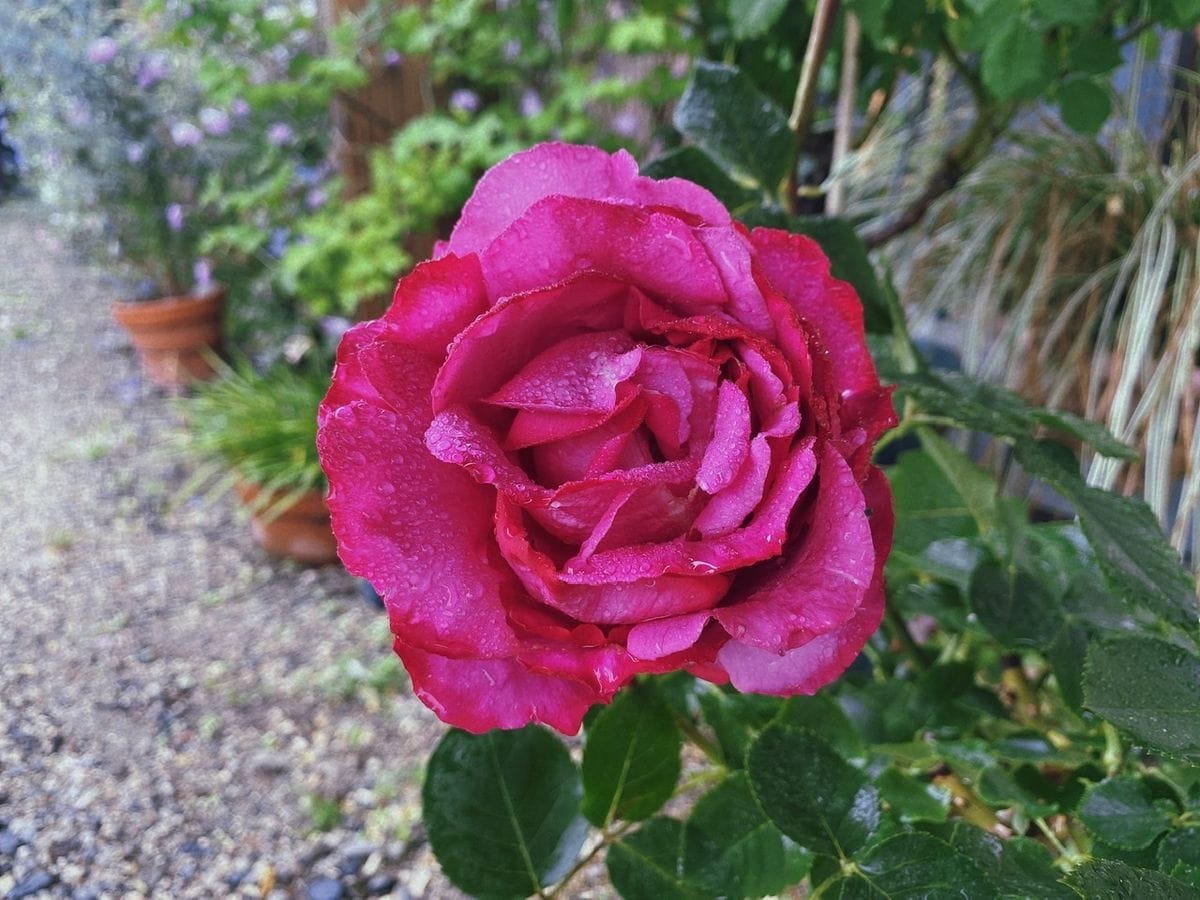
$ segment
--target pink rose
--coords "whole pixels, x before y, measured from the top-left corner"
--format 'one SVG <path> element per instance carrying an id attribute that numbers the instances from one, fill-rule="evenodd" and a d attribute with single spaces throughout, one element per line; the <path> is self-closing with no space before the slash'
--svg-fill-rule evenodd
<path id="1" fill-rule="evenodd" d="M 476 732 L 540 722 L 573 734 L 590 705 L 606 702 L 637 674 L 681 670 L 746 691 L 783 695 L 814 692 L 844 671 L 879 624 L 883 609 L 882 568 L 891 543 L 893 513 L 885 478 L 869 463 L 873 443 L 896 419 L 864 343 L 861 306 L 851 286 L 830 277 L 828 261 L 813 240 L 772 229 L 746 230 L 707 191 L 687 181 L 642 178 L 628 153 L 548 143 L 514 156 L 485 173 L 446 244 L 399 283 L 387 314 L 348 330 L 340 345 L 332 386 L 320 409 L 318 446 L 331 486 L 329 501 L 342 558 L 349 570 L 370 580 L 386 601 L 396 645 L 418 696 L 446 722 Z"/>

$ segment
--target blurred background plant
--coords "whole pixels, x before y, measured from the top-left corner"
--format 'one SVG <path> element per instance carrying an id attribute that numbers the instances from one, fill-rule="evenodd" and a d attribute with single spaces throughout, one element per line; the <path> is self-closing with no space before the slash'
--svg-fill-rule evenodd
<path id="1" fill-rule="evenodd" d="M 220 123 L 205 114 L 194 80 L 195 57 L 156 50 L 143 22 L 116 4 L 62 3 L 44 4 L 17 0 L 0 10 L 0 49 L 8 88 L 21 119 L 17 128 L 31 175 L 66 233 L 125 273 L 127 300 L 186 293 L 196 284 L 205 287 L 212 277 L 199 246 L 210 220 L 199 199 L 207 175 L 226 163 L 224 147 L 208 137 L 220 131 Z M 49 80 L 56 90 L 44 90 Z"/>

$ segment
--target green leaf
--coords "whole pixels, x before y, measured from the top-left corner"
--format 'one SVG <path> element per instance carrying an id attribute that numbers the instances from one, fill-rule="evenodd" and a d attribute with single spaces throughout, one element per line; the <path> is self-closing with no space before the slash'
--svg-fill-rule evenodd
<path id="1" fill-rule="evenodd" d="M 971 860 L 956 851 L 945 842 L 927 834 L 910 833 L 896 835 L 872 846 L 854 857 L 854 865 L 821 895 L 837 898 L 866 898 L 874 900 L 923 900 L 936 897 L 967 897 L 978 900 L 997 897 L 995 886 Z"/>
<path id="2" fill-rule="evenodd" d="M 787 6 L 789 0 L 729 0 L 729 17 L 734 38 L 741 41 L 758 37 L 764 34 L 773 26 Z"/>
<path id="3" fill-rule="evenodd" d="M 920 553 L 934 541 L 954 536 L 969 537 L 977 533 L 975 522 L 962 497 L 950 482 L 936 461 L 926 451 L 910 451 L 901 455 L 897 463 L 886 470 L 892 489 L 896 520 L 893 550 L 915 555 Z"/>
<path id="4" fill-rule="evenodd" d="M 1054 72 L 1053 63 L 1043 33 L 1022 17 L 1011 13 L 999 29 L 990 35 L 984 48 L 981 63 L 981 75 L 984 85 L 996 100 L 1002 102 L 1036 97 L 1050 82 Z"/>
<path id="5" fill-rule="evenodd" d="M 673 122 L 676 128 L 715 159 L 733 171 L 751 177 L 763 188 L 773 194 L 785 177 L 792 160 L 794 137 L 788 127 L 785 115 L 773 102 L 760 92 L 750 79 L 735 67 L 698 60 L 689 83 L 675 109 Z"/>
<path id="6" fill-rule="evenodd" d="M 1095 785 L 1087 792 L 1078 811 L 1079 817 L 1095 836 L 1106 842 L 1128 850 L 1138 850 L 1146 848 L 1170 826 L 1170 816 L 1154 804 L 1143 782 L 1133 777 L 1123 776 L 1109 778 Z"/>
<path id="7" fill-rule="evenodd" d="M 607 850 L 607 869 L 613 885 L 624 900 L 706 900 L 711 894 L 684 876 L 685 849 L 687 836 L 684 824 L 675 819 L 656 817 L 647 821 L 636 831 L 623 837 Z"/>
<path id="8" fill-rule="evenodd" d="M 748 776 L 743 772 L 736 772 L 699 800 L 687 821 L 685 871 L 690 879 L 716 896 L 732 898 L 757 897 L 780 893 L 787 887 L 800 881 L 808 872 L 813 857 L 781 833 L 764 814 L 752 793 Z"/>
<path id="9" fill-rule="evenodd" d="M 587 824 L 579 813 L 580 775 L 563 744 L 543 728 L 530 726 L 516 731 L 495 731 L 477 736 L 455 729 L 447 732 L 430 758 L 423 789 L 423 814 L 430 843 L 446 875 L 462 890 L 480 897 L 524 897 L 561 878 L 574 861 L 587 833 Z"/>
<path id="10" fill-rule="evenodd" d="M 1191 887 L 1153 870 L 1134 867 L 1116 860 L 1106 859 L 1092 859 L 1075 869 L 1064 881 L 1089 900 L 1122 900 L 1126 898 L 1153 898 L 1157 900 L 1195 900 L 1196 894 Z"/>
<path id="11" fill-rule="evenodd" d="M 1136 451 L 1119 441 L 1101 424 L 1082 419 L 1068 412 L 1033 408 L 1013 392 L 984 383 L 958 372 L 918 372 L 914 373 L 891 373 L 902 392 L 912 397 L 927 412 L 947 418 L 968 429 L 1004 437 L 1021 438 L 1030 436 L 1040 426 L 1069 434 L 1091 445 L 1098 454 L 1115 458 L 1138 459 Z"/>
<path id="12" fill-rule="evenodd" d="M 1058 811 L 1055 786 L 1033 766 L 1024 765 L 1011 772 L 999 766 L 991 766 L 984 770 L 979 779 L 978 790 L 982 799 L 990 805 L 998 807 L 1017 806 L 1024 810 L 1030 818 L 1048 816 Z"/>
<path id="13" fill-rule="evenodd" d="M 1084 26 L 1096 21 L 1100 13 L 1096 0 L 1035 0 L 1034 8 L 1040 17 L 1046 24 L 1053 25 L 1061 24 L 1079 26 Z"/>
<path id="14" fill-rule="evenodd" d="M 1139 457 L 1135 449 L 1120 441 L 1101 423 L 1085 419 L 1068 411 L 1030 408 L 1029 413 L 1032 420 L 1051 429 L 1066 433 L 1089 445 L 1099 454 L 1106 457 L 1136 461 Z"/>
<path id="15" fill-rule="evenodd" d="M 1177 554 L 1167 541 L 1149 507 L 1141 500 L 1121 496 L 1087 485 L 1079 474 L 1077 462 L 1069 451 L 1054 442 L 1025 440 L 1016 443 L 1017 459 L 1029 474 L 1042 479 L 1070 501 L 1079 517 L 1081 526 L 1114 593 L 1133 605 L 1144 605 L 1174 623 L 1194 632 L 1197 624 L 1197 606 L 1194 581 L 1181 564 Z"/>
<path id="16" fill-rule="evenodd" d="M 583 797 L 582 812 L 594 824 L 603 828 L 616 819 L 639 820 L 654 814 L 672 794 L 680 773 L 681 736 L 672 713 L 651 682 L 638 682 L 619 694 L 612 704 L 602 710 L 588 730 L 582 764 Z"/>
<path id="17" fill-rule="evenodd" d="M 951 798 L 950 791 L 912 776 L 894 767 L 888 767 L 874 781 L 883 798 L 902 822 L 924 821 L 943 822 L 948 814 Z"/>
<path id="18" fill-rule="evenodd" d="M 676 177 L 687 179 L 709 190 L 738 218 L 743 209 L 759 203 L 761 199 L 761 192 L 753 191 L 736 183 L 716 164 L 710 156 L 697 147 L 689 145 L 671 150 L 642 167 L 641 174 L 651 178 L 662 179 Z"/>
<path id="19" fill-rule="evenodd" d="M 999 889 L 1002 898 L 1037 898 L 1041 900 L 1078 900 L 1078 895 L 1058 881 L 1061 873 L 1055 868 L 1050 854 L 1037 841 L 1022 837 L 1015 837 L 1004 840 L 962 821 L 956 821 L 937 826 L 923 826 L 926 830 L 949 843 L 953 848 L 973 861 L 978 867 Z"/>
<path id="20" fill-rule="evenodd" d="M 983 627 L 1005 646 L 1015 648 L 1045 648 L 1055 640 L 1064 624 L 1063 615 L 1056 598 L 1044 581 L 1018 566 L 1006 566 L 989 559 L 980 564 L 972 575 L 968 596 L 972 608 Z"/>
<path id="21" fill-rule="evenodd" d="M 773 725 L 762 732 L 749 751 L 747 765 L 755 796 L 765 812 L 783 833 L 808 849 L 845 858 L 866 843 L 881 825 L 881 811 L 878 791 L 868 783 L 866 777 L 839 757 L 827 743 L 808 732 L 798 729 Z"/>
<path id="22" fill-rule="evenodd" d="M 752 694 L 741 694 L 711 686 L 697 694 L 705 720 L 716 736 L 724 761 L 732 768 L 741 768 L 744 764 L 746 753 L 758 731 L 767 726 L 782 707 L 783 701 L 778 698 Z"/>
<path id="23" fill-rule="evenodd" d="M 1064 83 L 1058 92 L 1058 102 L 1063 121 L 1074 130 L 1083 134 L 1093 135 L 1097 133 L 1111 114 L 1112 106 L 1109 92 L 1104 86 L 1089 78 L 1073 78 Z"/>
<path id="24" fill-rule="evenodd" d="M 1200 889 L 1200 882 L 1195 881 L 1195 876 L 1200 874 L 1200 824 L 1172 830 L 1162 839 L 1157 848 L 1158 867 L 1162 871 L 1180 880 L 1184 880 Z"/>
<path id="25" fill-rule="evenodd" d="M 1068 49 L 1068 64 L 1071 69 L 1090 75 L 1104 75 L 1118 67 L 1122 61 L 1120 46 L 1110 36 L 1087 33 L 1076 38 Z"/>
<path id="26" fill-rule="evenodd" d="M 1200 759 L 1200 658 L 1164 641 L 1145 637 L 1129 637 L 1092 645 L 1088 654 L 1083 681 L 1085 705 L 1127 732 L 1139 743 L 1146 747 L 1196 760 Z"/>
<path id="27" fill-rule="evenodd" d="M 825 693 L 812 696 L 793 696 L 786 701 L 774 721 L 782 726 L 806 729 L 828 743 L 837 753 L 845 758 L 859 758 L 864 756 L 865 750 L 860 734 L 837 702 Z"/>
<path id="28" fill-rule="evenodd" d="M 964 500 L 981 534 L 998 555 L 1007 556 L 1007 549 L 1011 544 L 1011 536 L 1008 532 L 1008 522 L 1000 509 L 997 485 L 994 478 L 972 463 L 968 457 L 932 430 L 927 428 L 920 430 L 921 443 L 925 450 L 942 471 L 947 479 Z"/>

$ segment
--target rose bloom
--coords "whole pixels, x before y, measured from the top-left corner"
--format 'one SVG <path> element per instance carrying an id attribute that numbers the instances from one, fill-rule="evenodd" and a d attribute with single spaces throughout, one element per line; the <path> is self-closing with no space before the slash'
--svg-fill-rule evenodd
<path id="1" fill-rule="evenodd" d="M 629 154 L 551 143 L 515 155 L 484 174 L 447 243 L 400 281 L 384 317 L 352 327 L 340 343 L 332 385 L 320 409 L 318 447 L 331 487 L 328 500 L 343 563 L 375 586 L 386 603 L 396 645 L 418 696 L 448 723 L 476 732 L 540 722 L 573 734 L 591 705 L 606 702 L 637 674 L 681 670 L 743 690 L 778 695 L 810 694 L 842 673 L 878 625 L 883 611 L 882 572 L 894 520 L 886 480 L 870 463 L 873 441 L 896 421 L 888 390 L 881 387 L 865 345 L 861 304 L 850 286 L 831 277 L 828 259 L 811 239 L 772 229 L 746 230 L 709 192 L 686 180 L 641 178 Z"/>

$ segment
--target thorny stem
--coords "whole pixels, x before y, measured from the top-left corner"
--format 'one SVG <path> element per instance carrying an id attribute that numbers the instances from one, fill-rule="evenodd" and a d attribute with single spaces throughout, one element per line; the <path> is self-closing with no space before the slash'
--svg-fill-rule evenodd
<path id="1" fill-rule="evenodd" d="M 964 820 L 985 830 L 991 832 L 1003 825 L 989 806 L 982 801 L 974 791 L 970 788 L 956 775 L 949 773 L 944 775 L 935 776 L 934 783 L 949 790 L 957 802 L 956 806 Z"/>
<path id="2" fill-rule="evenodd" d="M 807 139 L 813 113 L 819 73 L 825 57 L 839 5 L 839 0 L 818 0 L 804 56 L 788 125 L 795 135 L 795 151 L 788 173 L 786 187 L 786 203 L 788 211 L 795 215 L 798 208 L 798 187 L 797 178 L 798 162 Z"/>

